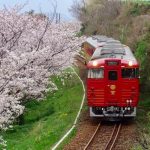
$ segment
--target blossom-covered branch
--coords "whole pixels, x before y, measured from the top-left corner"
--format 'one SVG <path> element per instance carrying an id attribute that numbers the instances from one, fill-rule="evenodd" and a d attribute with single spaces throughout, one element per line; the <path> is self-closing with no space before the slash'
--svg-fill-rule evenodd
<path id="1" fill-rule="evenodd" d="M 45 92 L 48 82 L 49 76 L 58 71 L 72 64 L 74 55 L 76 54 L 82 40 L 74 35 L 79 31 L 80 25 L 79 23 L 64 23 L 56 24 L 51 21 L 48 16 L 37 14 L 23 14 L 19 13 L 18 8 L 14 8 L 10 10 L 0 10 L 0 128 L 4 128 L 14 120 L 18 116 L 23 113 L 24 107 L 20 103 L 25 99 L 23 98 L 29 99 L 32 97 L 37 98 L 41 98 Z M 50 82 L 51 86 L 51 89 L 56 89 L 55 85 Z"/>

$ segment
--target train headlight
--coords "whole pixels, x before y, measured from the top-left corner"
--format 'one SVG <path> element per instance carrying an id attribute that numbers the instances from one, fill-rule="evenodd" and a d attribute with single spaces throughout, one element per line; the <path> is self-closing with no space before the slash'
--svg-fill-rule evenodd
<path id="1" fill-rule="evenodd" d="M 97 61 L 93 61 L 93 66 L 97 66 L 98 65 Z"/>
<path id="2" fill-rule="evenodd" d="M 128 65 L 131 66 L 133 66 L 133 62 L 131 61 L 129 61 Z"/>

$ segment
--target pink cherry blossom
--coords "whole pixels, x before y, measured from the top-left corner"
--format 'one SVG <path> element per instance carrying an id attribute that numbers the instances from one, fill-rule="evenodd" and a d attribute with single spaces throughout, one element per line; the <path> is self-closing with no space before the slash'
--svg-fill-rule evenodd
<path id="1" fill-rule="evenodd" d="M 74 55 L 77 54 L 80 49 L 79 45 L 80 46 L 82 42 L 82 38 L 76 37 L 76 33 L 80 30 L 80 23 L 76 22 L 62 22 L 58 24 L 52 23 L 54 22 L 48 18 L 50 17 L 43 16 L 36 14 L 31 15 L 27 14 L 21 14 L 18 7 L 9 10 L 5 9 L 0 11 L 0 128 L 5 128 L 14 121 L 15 118 L 22 114 L 24 110 L 24 106 L 21 105 L 21 102 L 25 99 L 29 99 L 33 97 L 38 99 L 44 96 L 48 83 L 51 85 L 50 90 L 58 90 L 55 84 L 50 81 L 48 82 L 49 77 L 54 73 L 56 73 L 72 64 L 74 60 Z"/>

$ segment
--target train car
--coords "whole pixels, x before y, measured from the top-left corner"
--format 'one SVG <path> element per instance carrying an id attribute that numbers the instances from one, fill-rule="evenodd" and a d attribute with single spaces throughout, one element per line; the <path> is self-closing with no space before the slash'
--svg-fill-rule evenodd
<path id="1" fill-rule="evenodd" d="M 90 117 L 136 117 L 136 111 L 139 99 L 139 63 L 138 63 L 129 47 L 120 43 L 120 41 L 108 38 L 105 38 L 105 45 L 103 42 L 103 46 L 96 48 L 90 60 L 87 65 L 87 100 L 90 112 Z M 101 37 L 99 38 L 93 39 L 94 40 L 100 41 Z"/>
<path id="2" fill-rule="evenodd" d="M 96 48 L 103 46 L 104 43 L 105 45 L 106 39 L 109 39 L 105 36 L 94 36 L 92 37 L 87 38 L 85 42 L 83 42 L 82 47 L 82 48 L 86 54 L 87 54 L 91 57 L 93 54 Z"/>

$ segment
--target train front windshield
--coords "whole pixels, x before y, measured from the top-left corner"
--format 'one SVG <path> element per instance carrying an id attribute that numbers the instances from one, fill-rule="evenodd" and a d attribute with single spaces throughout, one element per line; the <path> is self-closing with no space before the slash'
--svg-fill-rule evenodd
<path id="1" fill-rule="evenodd" d="M 122 69 L 122 78 L 139 78 L 139 69 L 137 68 L 126 68 Z"/>
<path id="2" fill-rule="evenodd" d="M 98 79 L 102 78 L 100 79 L 104 78 L 104 69 L 100 68 L 102 69 L 89 69 L 88 72 L 88 78 L 100 78 Z"/>

